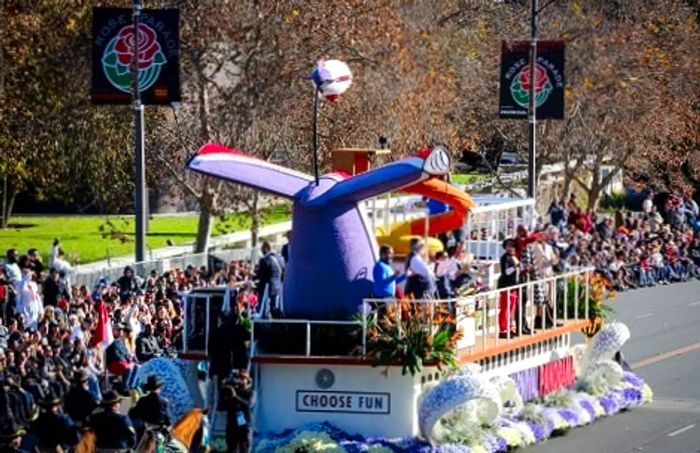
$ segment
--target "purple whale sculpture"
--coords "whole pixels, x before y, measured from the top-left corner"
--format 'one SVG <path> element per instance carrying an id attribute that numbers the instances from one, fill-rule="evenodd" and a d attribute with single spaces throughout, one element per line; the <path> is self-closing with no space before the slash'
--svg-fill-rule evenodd
<path id="1" fill-rule="evenodd" d="M 293 234 L 291 238 L 289 264 L 286 272 L 284 286 L 285 317 L 293 318 L 316 319 L 344 319 L 357 312 L 363 298 L 369 297 L 372 287 L 372 269 L 377 257 L 377 245 L 374 233 L 369 226 L 361 201 L 374 196 L 414 184 L 435 175 L 444 175 L 449 171 L 450 157 L 446 150 L 438 147 L 421 150 L 418 154 L 349 178 L 335 173 L 322 176 L 317 186 L 311 176 L 249 156 L 242 152 L 214 144 L 207 144 L 188 162 L 188 169 L 293 200 L 292 221 Z"/>

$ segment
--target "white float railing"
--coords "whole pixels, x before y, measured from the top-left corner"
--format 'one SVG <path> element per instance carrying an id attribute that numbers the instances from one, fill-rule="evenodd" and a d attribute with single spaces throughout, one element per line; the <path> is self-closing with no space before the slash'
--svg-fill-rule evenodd
<path id="1" fill-rule="evenodd" d="M 550 277 L 531 281 L 470 296 L 470 303 L 480 311 L 481 321 L 480 327 L 476 332 L 476 336 L 481 338 L 483 350 L 487 348 L 487 336 L 495 333 L 495 346 L 499 345 L 498 317 L 500 312 L 500 301 L 504 293 L 507 302 L 512 294 L 517 294 L 516 309 L 521 321 L 516 323 L 518 328 L 517 334 L 522 335 L 523 324 L 528 324 L 534 330 L 547 330 L 557 327 L 558 314 L 561 310 L 563 320 L 585 320 L 590 318 L 589 296 L 590 292 L 590 280 L 595 268 L 582 268 Z M 545 322 L 546 314 L 542 314 L 540 325 L 535 325 L 535 308 L 534 300 L 536 288 L 545 293 L 546 302 L 542 307 L 551 307 L 553 326 L 547 327 Z M 569 286 L 569 281 L 573 281 L 574 300 L 573 317 L 568 314 Z M 583 316 L 579 316 L 579 301 L 583 291 L 584 306 Z M 507 324 L 509 328 L 516 316 L 508 310 Z M 511 339 L 510 328 L 507 331 L 506 339 Z M 497 320 L 492 323 L 492 317 Z"/>
<path id="2" fill-rule="evenodd" d="M 522 199 L 513 201 L 497 202 L 476 206 L 470 210 L 465 227 L 468 232 L 466 249 L 477 258 L 485 260 L 498 259 L 502 252 L 501 244 L 504 239 L 515 236 L 517 227 L 523 225 L 531 229 L 537 218 L 534 199 Z"/>
<path id="3" fill-rule="evenodd" d="M 518 226 L 523 225 L 531 228 L 537 220 L 535 201 L 529 198 L 525 199 L 505 199 L 498 197 L 491 197 L 475 196 L 474 200 L 479 204 L 470 209 L 465 225 L 465 230 L 471 232 L 466 239 L 466 249 L 478 259 L 485 260 L 493 260 L 499 258 L 501 251 L 501 243 L 505 238 L 514 237 Z M 430 215 L 420 196 L 410 195 L 398 195 L 386 194 L 366 201 L 365 208 L 373 231 L 381 226 L 387 234 L 393 224 Z"/>

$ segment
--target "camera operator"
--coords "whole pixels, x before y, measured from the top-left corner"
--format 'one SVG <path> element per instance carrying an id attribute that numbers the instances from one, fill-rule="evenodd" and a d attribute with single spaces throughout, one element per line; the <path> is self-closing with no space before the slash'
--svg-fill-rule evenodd
<path id="1" fill-rule="evenodd" d="M 220 408 L 226 411 L 227 415 L 226 422 L 226 435 L 227 451 L 238 453 L 247 453 L 251 451 L 252 440 L 251 419 L 252 393 L 250 376 L 246 370 L 239 370 L 233 372 L 231 377 L 223 381 L 223 385 L 220 391 Z"/>

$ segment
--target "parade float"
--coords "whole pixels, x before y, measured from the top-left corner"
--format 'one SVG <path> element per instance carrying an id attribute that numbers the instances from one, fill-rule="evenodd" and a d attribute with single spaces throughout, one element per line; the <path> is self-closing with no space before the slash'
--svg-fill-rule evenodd
<path id="1" fill-rule="evenodd" d="M 435 197 L 453 207 L 446 220 L 450 229 L 464 224 L 472 203 L 470 198 L 444 181 L 450 169 L 450 154 L 441 147 L 431 147 L 385 165 L 351 174 L 337 172 L 315 177 L 252 157 L 243 151 L 208 143 L 189 161 L 188 169 L 289 199 L 293 202 L 290 254 L 284 282 L 284 319 L 251 319 L 250 357 L 254 387 L 253 423 L 256 452 L 367 452 L 393 451 L 498 452 L 539 442 L 573 427 L 584 425 L 651 400 L 651 391 L 641 378 L 612 359 L 631 335 L 626 325 L 616 322 L 603 322 L 603 303 L 608 293 L 604 283 L 592 275 L 592 269 L 576 269 L 553 277 L 448 300 L 371 300 L 372 268 L 378 258 L 376 234 L 367 219 L 365 200 L 398 190 Z M 517 293 L 519 300 L 532 300 L 535 290 L 549 293 L 555 319 L 551 326 L 542 326 L 532 334 L 499 337 L 497 323 L 501 293 Z M 198 389 L 177 377 L 164 389 L 181 402 L 174 405 L 178 413 L 198 404 L 192 396 Z M 167 376 L 192 374 L 192 367 L 152 360 L 145 371 Z M 212 323 L 211 302 L 221 295 L 198 294 L 190 300 L 204 299 L 207 330 Z M 431 233 L 414 221 L 405 223 L 401 237 Z M 588 344 L 571 346 L 572 333 L 585 331 Z M 535 313 L 528 303 L 523 315 L 533 327 Z M 216 404 L 202 397 L 204 405 Z M 189 311 L 186 297 L 186 325 Z"/>
<path id="2" fill-rule="evenodd" d="M 614 322 L 602 324 L 599 315 L 605 291 L 590 269 L 579 269 L 544 280 L 449 301 L 389 301 L 391 306 L 381 317 L 370 308 L 380 301 L 368 299 L 377 245 L 368 227 L 360 200 L 443 176 L 449 169 L 449 155 L 439 148 L 429 149 L 355 176 L 332 174 L 321 177 L 318 186 L 307 176 L 216 145 L 206 145 L 189 164 L 193 170 L 291 198 L 294 204 L 289 273 L 285 281 L 285 310 L 289 317 L 281 320 L 253 320 L 251 350 L 256 396 L 254 421 L 257 451 L 431 451 L 438 446 L 445 451 L 499 451 L 540 441 L 552 435 L 648 401 L 652 393 L 640 378 L 612 360 L 630 336 L 627 326 Z M 500 292 L 509 291 L 530 297 L 536 284 L 549 289 L 561 322 L 532 334 L 499 340 L 495 326 Z M 571 346 L 571 333 L 583 330 L 592 333 L 589 346 Z M 453 303 L 457 309 L 444 308 Z"/>

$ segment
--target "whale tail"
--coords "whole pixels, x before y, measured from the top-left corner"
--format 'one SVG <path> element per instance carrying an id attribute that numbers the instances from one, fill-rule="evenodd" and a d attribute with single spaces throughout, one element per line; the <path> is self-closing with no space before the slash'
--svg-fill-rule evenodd
<path id="1" fill-rule="evenodd" d="M 300 191 L 308 186 L 313 180 L 312 176 L 253 157 L 242 151 L 225 147 L 221 145 L 211 143 L 203 146 L 193 158 L 187 163 L 187 168 L 199 173 L 224 179 L 228 181 L 288 198 L 293 198 Z"/>

